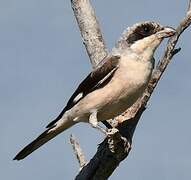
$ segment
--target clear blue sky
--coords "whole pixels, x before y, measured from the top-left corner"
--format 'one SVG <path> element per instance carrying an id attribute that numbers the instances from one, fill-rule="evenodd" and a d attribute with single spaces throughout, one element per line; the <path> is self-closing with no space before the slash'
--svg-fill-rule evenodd
<path id="1" fill-rule="evenodd" d="M 16 153 L 43 131 L 46 125 L 57 116 L 80 81 L 87 75 L 91 68 L 86 52 L 83 46 L 77 25 L 70 6 L 70 0 L 0 0 L 0 7 L 0 123 L 0 179 L 7 180 L 30 180 L 73 179 L 78 172 L 78 164 L 73 154 L 69 139 L 71 132 L 77 136 L 88 160 L 95 153 L 97 146 L 103 139 L 103 135 L 86 124 L 79 124 L 63 133 L 21 162 L 11 161 Z M 190 117 L 191 97 L 191 69 L 190 50 L 191 44 L 190 29 L 184 33 L 179 42 L 178 46 L 182 47 L 182 51 L 176 56 L 168 68 L 154 93 L 146 111 L 143 115 L 135 133 L 132 151 L 127 159 L 123 161 L 110 179 L 114 180 L 119 179 L 146 180 L 178 180 L 191 179 L 190 169 L 191 165 L 191 133 L 190 129 L 191 125 Z M 165 25 L 176 26 L 185 13 L 187 6 L 187 0 L 162 0 L 158 1 L 148 0 L 141 1 L 137 0 L 114 0 L 106 1 L 92 0 L 94 6 L 101 25 L 108 48 L 111 49 L 117 39 L 126 27 L 143 20 L 153 20 Z M 163 50 L 162 45 L 156 54 L 157 58 Z"/>

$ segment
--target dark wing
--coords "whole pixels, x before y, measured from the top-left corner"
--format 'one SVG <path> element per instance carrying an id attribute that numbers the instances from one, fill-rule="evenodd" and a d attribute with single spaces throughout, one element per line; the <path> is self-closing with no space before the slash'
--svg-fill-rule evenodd
<path id="1" fill-rule="evenodd" d="M 69 100 L 67 104 L 63 110 L 56 119 L 47 125 L 47 128 L 49 128 L 55 124 L 58 120 L 60 120 L 65 112 L 70 109 L 76 104 L 83 98 L 88 94 L 95 90 L 100 88 L 104 86 L 110 81 L 118 67 L 118 61 L 119 63 L 120 56 L 109 56 L 99 63 L 96 69 L 91 72 L 82 82 L 78 87 Z"/>
<path id="2" fill-rule="evenodd" d="M 155 58 L 153 56 L 152 63 L 152 69 L 156 68 L 155 67 Z"/>

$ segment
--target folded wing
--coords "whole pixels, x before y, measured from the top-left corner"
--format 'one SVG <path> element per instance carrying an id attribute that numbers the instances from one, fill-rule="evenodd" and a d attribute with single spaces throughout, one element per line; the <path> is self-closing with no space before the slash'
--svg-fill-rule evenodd
<path id="1" fill-rule="evenodd" d="M 120 56 L 110 56 L 108 57 L 107 57 L 102 61 L 98 64 L 97 68 L 90 73 L 82 82 L 78 87 L 69 100 L 67 104 L 60 114 L 59 114 L 57 118 L 47 125 L 47 128 L 49 128 L 55 124 L 58 120 L 60 120 L 65 112 L 70 109 L 76 104 L 83 98 L 88 94 L 95 90 L 100 88 L 106 85 L 110 80 L 113 76 L 118 67 L 118 63 L 120 58 Z"/>

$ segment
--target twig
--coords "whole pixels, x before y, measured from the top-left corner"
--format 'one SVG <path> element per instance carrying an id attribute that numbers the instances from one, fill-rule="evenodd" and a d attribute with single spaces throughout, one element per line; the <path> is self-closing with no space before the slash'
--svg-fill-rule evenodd
<path id="1" fill-rule="evenodd" d="M 93 9 L 89 0 L 71 0 L 72 8 L 77 21 L 78 25 L 80 29 L 81 35 L 88 54 L 93 68 L 95 68 L 98 63 L 106 56 L 107 56 L 107 51 L 102 35 L 101 31 L 99 27 L 99 24 L 96 18 L 95 13 Z"/>
<path id="2" fill-rule="evenodd" d="M 116 168 L 122 160 L 128 156 L 130 148 L 124 148 L 125 145 L 129 146 L 131 144 L 133 135 L 137 124 L 141 116 L 145 109 L 147 103 L 150 98 L 153 91 L 161 77 L 167 66 L 170 62 L 174 55 L 180 51 L 180 49 L 175 49 L 175 46 L 180 36 L 183 32 L 191 23 L 191 17 L 190 8 L 191 3 L 189 0 L 189 5 L 188 12 L 185 18 L 181 21 L 179 26 L 177 28 L 177 34 L 172 37 L 169 40 L 162 58 L 157 65 L 150 82 L 144 94 L 133 106 L 120 116 L 118 117 L 119 123 L 117 128 L 119 129 L 121 135 L 126 138 L 129 143 L 123 143 L 126 142 L 122 138 L 115 143 L 115 147 L 116 151 L 113 153 L 109 147 L 108 137 L 103 141 L 98 148 L 97 152 L 87 165 L 82 169 L 76 177 L 76 180 L 87 180 L 85 179 L 98 180 L 96 179 L 103 180 L 108 179 L 108 178 Z"/>
<path id="3" fill-rule="evenodd" d="M 191 14 L 191 1 L 189 0 L 188 11 L 187 9 L 187 14 L 188 16 L 190 12 Z"/>
<path id="4" fill-rule="evenodd" d="M 163 56 L 159 62 L 158 63 L 154 71 L 153 75 L 147 88 L 142 98 L 129 109 L 121 116 L 120 122 L 122 122 L 126 120 L 134 117 L 141 106 L 147 107 L 146 106 L 146 105 L 150 98 L 162 75 L 173 57 L 176 54 L 181 50 L 180 48 L 176 49 L 175 48 L 175 47 L 180 36 L 184 31 L 191 23 L 191 13 L 189 14 L 187 13 L 186 17 L 182 20 L 176 29 L 176 34 L 170 38 L 167 45 Z M 189 7 L 190 5 L 190 0 L 189 2 Z"/>
<path id="5" fill-rule="evenodd" d="M 72 144 L 73 150 L 76 156 L 76 157 L 78 160 L 80 167 L 80 169 L 85 166 L 87 162 L 86 162 L 84 154 L 82 151 L 82 150 L 75 136 L 73 135 L 71 135 L 70 138 L 70 143 Z"/>

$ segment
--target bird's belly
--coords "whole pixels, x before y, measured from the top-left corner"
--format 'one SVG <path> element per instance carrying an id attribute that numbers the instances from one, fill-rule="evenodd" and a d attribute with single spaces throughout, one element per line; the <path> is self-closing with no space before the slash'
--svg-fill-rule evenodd
<path id="1" fill-rule="evenodd" d="M 88 120 L 88 118 L 92 111 L 97 111 L 98 121 L 100 121 L 113 118 L 119 115 L 135 103 L 136 100 L 141 96 L 147 85 L 151 71 L 147 69 L 147 67 L 141 69 L 136 67 L 137 68 L 131 67 L 131 70 L 129 70 L 125 67 L 124 69 L 122 68 L 117 71 L 114 76 L 112 80 L 105 86 L 92 92 L 84 97 L 81 101 L 70 110 L 74 112 L 72 114 L 76 117 L 80 117 L 80 119 Z"/>
<path id="2" fill-rule="evenodd" d="M 131 68 L 131 71 L 125 68 L 124 70 L 122 69 L 116 74 L 116 78 L 111 84 L 112 87 L 109 87 L 114 91 L 109 94 L 107 103 L 101 108 L 98 114 L 98 119 L 101 120 L 110 119 L 115 117 L 121 114 L 136 102 L 138 98 L 142 95 L 144 91 L 147 86 L 151 74 L 151 70 L 146 66 L 141 69 L 137 69 L 137 66 L 135 69 Z"/>
<path id="3" fill-rule="evenodd" d="M 142 86 L 137 87 L 137 89 L 132 88 L 126 89 L 126 93 L 124 88 L 117 98 L 112 98 L 112 100 L 108 101 L 108 102 L 105 106 L 101 108 L 98 114 L 98 120 L 100 120 L 100 121 L 113 118 L 121 114 L 122 113 L 134 104 L 137 100 L 143 93 L 146 87 L 146 85 L 142 85 Z"/>

